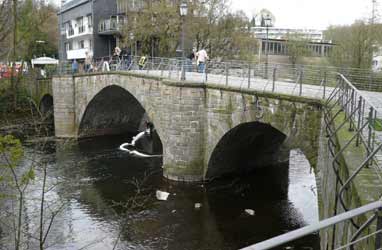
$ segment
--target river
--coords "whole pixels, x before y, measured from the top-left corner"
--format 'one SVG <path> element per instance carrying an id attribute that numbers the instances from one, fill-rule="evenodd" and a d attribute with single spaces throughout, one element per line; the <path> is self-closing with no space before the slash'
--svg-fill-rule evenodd
<path id="1" fill-rule="evenodd" d="M 51 249 L 123 249 L 220 250 L 237 249 L 318 221 L 318 214 L 315 178 L 314 173 L 302 152 L 297 149 L 290 152 L 289 163 L 277 164 L 243 177 L 238 177 L 207 184 L 189 184 L 172 182 L 162 178 L 161 158 L 137 158 L 117 149 L 120 144 L 131 140 L 131 135 L 102 137 L 84 140 L 79 143 L 75 141 L 50 141 L 44 149 L 37 148 L 37 143 L 29 143 L 25 148 L 25 155 L 29 159 L 33 156 L 47 164 L 47 184 L 49 191 L 47 195 L 47 214 L 62 207 L 55 219 L 46 244 Z M 25 210 L 25 231 L 32 235 L 37 232 L 39 197 L 42 178 L 42 172 L 38 170 L 36 179 L 30 187 Z M 319 238 L 316 233 L 300 240 L 277 249 L 319 249 Z M 2 237 L 0 248 L 5 249 L 10 248 L 11 241 L 7 233 L 9 229 L 2 226 Z M 156 189 L 171 193 L 167 201 L 158 201 L 155 196 Z M 30 249 L 37 249 L 37 241 L 31 237 L 26 237 Z M 254 217 L 245 213 L 244 209 L 252 209 L 255 213 Z M 195 203 L 201 203 L 200 209 L 195 208 Z M 30 160 L 24 160 L 23 165 L 30 164 Z"/>

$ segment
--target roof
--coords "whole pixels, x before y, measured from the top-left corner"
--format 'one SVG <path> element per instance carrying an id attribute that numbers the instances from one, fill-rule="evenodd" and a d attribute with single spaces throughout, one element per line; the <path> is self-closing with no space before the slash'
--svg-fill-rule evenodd
<path id="1" fill-rule="evenodd" d="M 62 5 L 61 9 L 59 10 L 58 14 L 60 14 L 69 10 L 85 3 L 89 2 L 89 0 L 72 0 L 70 1 L 69 1 Z"/>
<path id="2" fill-rule="evenodd" d="M 54 64 L 58 64 L 58 60 L 53 58 L 47 57 L 39 57 L 41 58 L 36 58 L 31 60 L 32 68 L 33 66 L 38 64 L 39 65 Z"/>

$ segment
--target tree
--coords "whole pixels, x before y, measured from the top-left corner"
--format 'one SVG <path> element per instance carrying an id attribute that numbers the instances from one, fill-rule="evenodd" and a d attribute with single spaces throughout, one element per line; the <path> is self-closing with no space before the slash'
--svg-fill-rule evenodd
<path id="1" fill-rule="evenodd" d="M 301 35 L 297 34 L 289 34 L 286 39 L 287 49 L 287 54 L 291 63 L 294 65 L 297 63 L 299 63 L 302 57 L 311 55 L 310 54 L 310 52 L 307 46 L 308 46 L 308 40 L 303 38 Z"/>
<path id="2" fill-rule="evenodd" d="M 191 50 L 192 46 L 197 50 L 204 48 L 209 52 L 210 57 L 220 57 L 237 58 L 248 57 L 248 52 L 251 52 L 255 43 L 250 30 L 250 23 L 248 18 L 243 12 L 229 13 L 228 8 L 227 0 L 194 0 L 188 2 L 188 14 L 185 18 L 185 30 L 186 50 Z M 123 45 L 133 47 L 138 43 L 142 54 L 152 54 L 153 48 L 158 50 L 155 54 L 161 56 L 174 56 L 176 51 L 180 45 L 180 33 L 182 29 L 182 19 L 179 13 L 179 1 L 170 2 L 165 0 L 145 0 L 142 8 L 136 9 L 129 9 L 129 7 L 125 10 L 129 19 L 123 31 Z"/>
<path id="3" fill-rule="evenodd" d="M 336 66 L 369 69 L 371 66 L 371 61 L 375 46 L 378 40 L 378 32 L 379 26 L 367 24 L 362 21 L 356 21 L 355 23 L 349 26 L 331 26 L 325 33 L 326 39 L 331 40 L 335 43 L 335 45 L 330 56 L 330 61 Z"/>

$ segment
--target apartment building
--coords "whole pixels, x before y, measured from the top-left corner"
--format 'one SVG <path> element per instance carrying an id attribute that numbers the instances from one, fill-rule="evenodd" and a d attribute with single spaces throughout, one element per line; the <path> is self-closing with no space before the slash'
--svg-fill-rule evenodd
<path id="1" fill-rule="evenodd" d="M 71 60 L 75 59 L 80 60 L 85 59 L 87 51 L 92 56 L 97 58 L 112 55 L 114 49 L 116 45 L 116 40 L 118 35 L 116 27 L 113 22 L 115 16 L 117 12 L 117 7 L 116 0 L 71 0 L 63 3 L 58 14 L 60 33 L 60 43 L 59 52 L 60 60 Z"/>

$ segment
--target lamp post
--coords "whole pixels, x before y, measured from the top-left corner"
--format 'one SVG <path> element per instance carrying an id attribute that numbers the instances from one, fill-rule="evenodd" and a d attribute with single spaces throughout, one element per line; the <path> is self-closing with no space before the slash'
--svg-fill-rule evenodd
<path id="1" fill-rule="evenodd" d="M 268 35 L 268 30 L 271 25 L 272 27 L 272 20 L 268 13 L 264 18 L 263 18 L 266 29 L 266 45 L 265 52 L 266 56 L 265 69 L 265 78 L 268 79 L 268 44 L 269 40 Z"/>
<path id="2" fill-rule="evenodd" d="M 185 36 L 184 32 L 184 28 L 185 16 L 187 15 L 188 7 L 186 2 L 183 2 L 180 6 L 180 15 L 182 19 L 182 28 L 181 41 L 182 57 L 181 80 L 185 80 L 186 79 L 185 74 L 185 64 L 184 59 L 185 61 L 184 41 L 184 36 Z"/>

